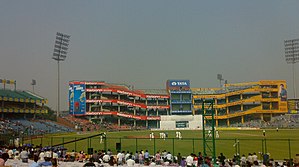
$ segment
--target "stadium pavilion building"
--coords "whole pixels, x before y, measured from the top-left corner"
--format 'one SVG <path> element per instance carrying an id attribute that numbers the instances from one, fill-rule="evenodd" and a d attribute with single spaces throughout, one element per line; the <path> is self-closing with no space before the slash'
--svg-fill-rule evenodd
<path id="1" fill-rule="evenodd" d="M 103 123 L 115 124 L 120 126 L 142 127 L 164 129 L 174 129 L 178 128 L 195 129 L 202 127 L 201 103 L 203 99 L 212 99 L 214 103 L 216 126 L 228 126 L 232 124 L 241 123 L 252 120 L 260 120 L 269 121 L 273 116 L 288 113 L 286 97 L 286 80 L 263 80 L 256 82 L 251 82 L 231 84 L 226 84 L 221 88 L 190 88 L 190 80 L 168 80 L 166 84 L 166 89 L 133 90 L 128 86 L 117 84 L 111 84 L 101 81 L 73 81 L 69 82 L 69 110 L 71 115 L 87 118 L 91 120 L 97 120 Z"/>
<path id="2" fill-rule="evenodd" d="M 18 90 L 16 90 L 16 81 L 14 80 L 10 80 L 0 79 L 0 82 L 3 87 L 0 91 L 0 98 L 1 108 L 0 106 L 1 119 L 19 117 L 17 116 L 26 118 L 26 116 L 29 116 L 37 114 L 44 114 L 48 113 L 48 111 L 46 107 L 45 109 L 45 104 L 47 104 L 48 100 L 30 91 Z M 8 88 L 10 87 L 15 87 L 12 89 Z"/>

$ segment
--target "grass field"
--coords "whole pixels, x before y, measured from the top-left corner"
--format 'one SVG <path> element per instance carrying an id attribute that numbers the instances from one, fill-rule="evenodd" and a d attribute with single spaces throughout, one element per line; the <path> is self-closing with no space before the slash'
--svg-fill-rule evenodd
<path id="1" fill-rule="evenodd" d="M 88 148 L 93 148 L 94 150 L 105 149 L 111 149 L 115 154 L 116 150 L 116 143 L 121 143 L 121 150 L 134 152 L 137 150 L 148 150 L 152 154 L 157 151 L 161 151 L 166 150 L 175 155 L 180 152 L 183 155 L 187 155 L 192 152 L 197 153 L 203 151 L 202 131 L 189 130 L 181 131 L 183 138 L 180 140 L 175 138 L 175 131 L 168 131 L 168 140 L 159 139 L 159 131 L 153 131 L 156 138 L 152 140 L 148 139 L 150 131 L 134 131 L 112 132 L 107 132 L 106 142 L 100 143 L 100 137 L 91 138 L 63 145 L 70 151 L 74 149 L 74 150 L 78 151 L 82 150 L 87 152 Z M 216 155 L 219 155 L 221 151 L 227 157 L 232 158 L 234 154 L 239 151 L 241 155 L 256 152 L 260 157 L 259 152 L 266 152 L 270 153 L 270 157 L 276 159 L 287 159 L 291 157 L 294 158 L 295 154 L 299 154 L 299 129 L 284 130 L 280 129 L 278 132 L 275 130 L 266 130 L 266 136 L 264 137 L 261 130 L 219 130 L 220 138 L 216 140 Z M 30 139 L 24 143 L 31 143 L 35 145 L 41 144 L 44 146 L 49 146 L 97 134 L 102 132 L 93 133 L 79 134 L 71 133 L 73 134 L 67 134 L 47 135 L 42 138 Z M 234 144 L 239 140 L 239 144 Z"/>

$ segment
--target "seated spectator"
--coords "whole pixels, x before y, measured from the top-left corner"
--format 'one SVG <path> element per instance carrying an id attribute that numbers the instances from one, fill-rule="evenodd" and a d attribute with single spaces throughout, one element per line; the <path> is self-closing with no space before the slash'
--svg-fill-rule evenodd
<path id="1" fill-rule="evenodd" d="M 18 152 L 16 152 L 14 158 L 16 160 L 20 160 L 20 156 Z"/>
<path id="2" fill-rule="evenodd" d="M 39 166 L 44 167 L 52 167 L 53 163 L 52 165 L 51 158 L 50 157 L 46 157 L 44 158 L 45 160 L 46 161 L 39 163 Z"/>
<path id="3" fill-rule="evenodd" d="M 113 165 L 117 164 L 116 159 L 112 156 L 110 156 L 110 159 L 108 163 L 110 166 L 115 166 Z"/>
<path id="4" fill-rule="evenodd" d="M 21 158 L 23 163 L 28 163 L 28 155 L 29 155 L 26 149 L 23 149 L 21 153 L 20 154 L 20 158 Z"/>
<path id="5" fill-rule="evenodd" d="M 96 167 L 95 163 L 94 162 L 94 158 L 90 158 L 89 160 L 90 161 L 86 163 L 82 166 L 85 167 Z"/>
<path id="6" fill-rule="evenodd" d="M 128 160 L 126 162 L 128 167 L 133 167 L 135 163 L 136 162 L 132 159 L 132 155 L 129 155 Z"/>
<path id="7" fill-rule="evenodd" d="M 37 161 L 38 161 L 39 157 L 38 156 L 34 156 L 33 160 L 34 162 L 29 166 L 32 167 L 39 167 L 39 165 Z"/>
<path id="8" fill-rule="evenodd" d="M 0 158 L 0 166 L 5 166 L 5 163 L 9 157 L 8 153 L 3 153 Z"/>
<path id="9" fill-rule="evenodd" d="M 166 161 L 170 162 L 168 163 L 171 164 L 173 160 L 173 157 L 171 153 L 169 151 L 166 156 Z"/>
<path id="10" fill-rule="evenodd" d="M 182 160 L 181 160 L 179 165 L 182 167 L 186 167 L 187 163 L 186 165 L 186 158 L 184 157 L 182 157 Z"/>
<path id="11" fill-rule="evenodd" d="M 152 162 L 148 165 L 151 166 L 156 166 L 155 160 L 154 158 L 150 161 Z"/>
<path id="12" fill-rule="evenodd" d="M 103 157 L 103 161 L 104 163 L 108 163 L 110 159 L 110 156 L 107 154 L 106 153 Z"/>

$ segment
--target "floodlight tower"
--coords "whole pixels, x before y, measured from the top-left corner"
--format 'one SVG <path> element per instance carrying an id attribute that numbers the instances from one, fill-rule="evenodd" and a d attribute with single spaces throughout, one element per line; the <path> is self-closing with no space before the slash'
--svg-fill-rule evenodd
<path id="1" fill-rule="evenodd" d="M 284 41 L 285 49 L 285 57 L 287 64 L 292 64 L 293 80 L 293 86 L 294 98 L 296 98 L 296 87 L 295 72 L 295 68 L 294 64 L 299 62 L 299 39 L 293 39 L 291 40 L 286 40 Z"/>
<path id="2" fill-rule="evenodd" d="M 222 76 L 222 74 L 217 74 L 217 79 L 219 80 L 220 84 L 220 89 L 222 87 L 221 82 L 223 80 L 224 80 Z"/>
<path id="3" fill-rule="evenodd" d="M 57 32 L 56 34 L 56 38 L 55 42 L 53 55 L 52 59 L 56 60 L 58 65 L 58 85 L 57 108 L 56 116 L 59 117 L 60 109 L 60 67 L 59 63 L 60 61 L 64 61 L 66 58 L 68 48 L 70 39 L 70 35 L 62 34 L 64 33 Z"/>

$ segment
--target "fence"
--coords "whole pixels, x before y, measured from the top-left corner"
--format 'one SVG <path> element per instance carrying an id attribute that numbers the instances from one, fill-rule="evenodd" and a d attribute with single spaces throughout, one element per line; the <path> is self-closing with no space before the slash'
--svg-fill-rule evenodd
<path id="1" fill-rule="evenodd" d="M 22 142 L 35 145 L 50 146 L 59 145 L 63 146 L 69 150 L 82 151 L 89 152 L 91 147 L 94 150 L 105 150 L 110 149 L 115 155 L 118 150 L 134 152 L 142 150 L 148 150 L 152 155 L 158 151 L 166 150 L 170 152 L 174 155 L 180 154 L 186 156 L 192 153 L 202 152 L 203 146 L 202 148 L 203 142 L 201 138 L 185 138 L 181 139 L 173 138 L 162 139 L 158 138 L 151 139 L 147 138 L 118 138 L 112 137 L 102 138 L 99 136 L 94 137 L 76 138 L 70 137 L 30 138 Z M 299 139 L 265 139 L 267 138 L 259 139 L 239 139 L 236 138 L 232 139 L 216 139 L 216 155 L 223 153 L 226 157 L 231 158 L 236 154 L 245 155 L 255 152 L 262 159 L 262 153 L 270 153 L 270 158 L 277 159 L 287 159 L 294 158 L 299 152 Z"/>

